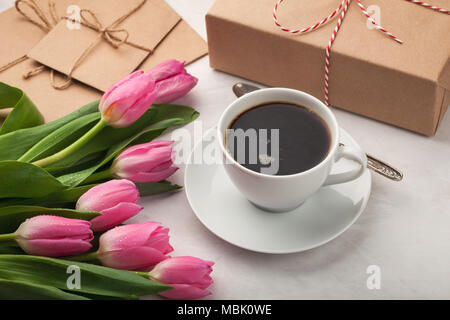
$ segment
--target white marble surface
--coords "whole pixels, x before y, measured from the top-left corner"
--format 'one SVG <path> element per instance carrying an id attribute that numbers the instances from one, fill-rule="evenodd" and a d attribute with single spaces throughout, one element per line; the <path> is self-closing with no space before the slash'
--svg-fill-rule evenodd
<path id="1" fill-rule="evenodd" d="M 343 235 L 322 247 L 299 254 L 281 255 L 270 255 L 253 253 L 235 247 L 219 239 L 206 230 L 195 217 L 188 204 L 183 191 L 175 194 L 142 199 L 145 211 L 131 221 L 157 220 L 171 228 L 172 243 L 176 250 L 173 255 L 192 255 L 215 261 L 212 299 L 308 299 L 312 298 L 331 299 L 387 299 L 450 298 L 450 115 L 446 116 L 436 136 L 429 138 L 339 110 L 334 110 L 339 122 L 360 144 L 367 152 L 382 158 L 403 170 L 406 178 L 400 183 L 395 183 L 374 174 L 372 195 L 367 208 L 360 219 Z M 211 69 L 206 57 L 189 66 L 189 72 L 200 78 L 199 86 L 180 102 L 195 107 L 201 114 L 200 119 L 205 129 L 215 125 L 223 109 L 235 99 L 230 87 L 240 79 Z M 167 0 L 201 35 L 206 36 L 204 16 L 214 0 Z M 369 265 L 378 265 L 381 269 L 381 290 L 369 290 L 366 285 L 366 270 Z M 183 167 L 171 180 L 183 184 Z M 12 5 L 13 0 L 0 0 L 0 11 Z M 193 129 L 192 123 L 186 128 Z"/>

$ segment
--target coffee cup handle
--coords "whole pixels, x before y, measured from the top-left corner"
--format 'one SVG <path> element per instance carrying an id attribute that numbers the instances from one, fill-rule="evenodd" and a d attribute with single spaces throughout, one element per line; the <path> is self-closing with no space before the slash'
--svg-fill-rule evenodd
<path id="1" fill-rule="evenodd" d="M 339 145 L 335 158 L 335 162 L 337 162 L 343 158 L 355 161 L 359 164 L 359 168 L 353 169 L 345 172 L 334 174 L 330 174 L 325 181 L 324 186 L 338 184 L 348 182 L 356 179 L 360 177 L 364 173 L 367 166 L 367 157 L 365 153 L 359 148 L 351 147 L 343 145 Z"/>

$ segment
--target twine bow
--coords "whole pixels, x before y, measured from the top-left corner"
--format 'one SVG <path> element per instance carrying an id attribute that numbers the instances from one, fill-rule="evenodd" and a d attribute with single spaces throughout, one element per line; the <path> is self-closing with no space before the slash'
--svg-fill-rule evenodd
<path id="1" fill-rule="evenodd" d="M 55 72 L 52 68 L 50 71 L 50 81 L 52 86 L 56 89 L 62 90 L 67 88 L 71 85 L 73 72 L 81 65 L 84 60 L 100 42 L 102 39 L 116 49 L 125 44 L 129 45 L 135 48 L 143 50 L 152 54 L 152 49 L 128 41 L 129 33 L 126 29 L 118 29 L 117 26 L 139 10 L 148 0 L 142 0 L 128 12 L 114 21 L 108 26 L 103 26 L 95 13 L 88 9 L 84 9 L 80 10 L 80 14 L 81 22 L 67 17 L 59 18 L 56 12 L 54 0 L 48 0 L 48 5 L 50 20 L 35 0 L 16 0 L 15 5 L 16 10 L 30 22 L 47 32 L 51 31 L 58 23 L 61 19 L 65 19 L 74 22 L 78 23 L 95 31 L 98 32 L 96 39 L 89 45 L 77 59 L 66 76 L 65 82 L 57 84 L 55 78 Z M 0 67 L 0 72 L 4 71 L 28 59 L 29 58 L 25 55 L 5 65 Z M 27 79 L 44 71 L 47 67 L 42 65 L 23 75 L 23 78 Z M 23 10 L 21 6 L 26 6 L 34 12 L 36 16 L 35 19 Z"/>
<path id="2" fill-rule="evenodd" d="M 57 89 L 65 89 L 71 85 L 73 72 L 81 65 L 84 60 L 100 42 L 103 39 L 115 49 L 119 48 L 121 45 L 126 44 L 139 49 L 152 53 L 152 49 L 128 41 L 129 33 L 126 29 L 118 29 L 117 26 L 141 8 L 148 0 L 140 0 L 142 1 L 127 13 L 117 19 L 108 26 L 104 27 L 97 17 L 95 13 L 87 9 L 82 9 L 80 12 L 81 21 L 77 21 L 65 17 L 65 19 L 76 22 L 78 22 L 82 25 L 98 32 L 96 39 L 87 47 L 74 63 L 66 77 L 66 81 L 59 85 L 55 84 L 52 74 L 51 79 L 52 85 Z"/>
<path id="3" fill-rule="evenodd" d="M 329 75 L 330 65 L 331 49 L 350 5 L 351 0 L 342 0 L 338 8 L 337 8 L 329 15 L 313 25 L 305 28 L 291 29 L 282 25 L 279 21 L 277 14 L 279 6 L 285 0 L 277 0 L 273 13 L 273 18 L 276 25 L 283 31 L 293 34 L 302 34 L 314 31 L 333 20 L 337 16 L 339 15 L 338 22 L 333 32 L 326 49 L 324 85 L 324 100 L 328 107 L 330 106 L 329 99 Z M 360 0 L 356 0 L 358 5 L 362 12 L 366 17 L 374 26 L 378 30 L 391 39 L 400 44 L 404 42 L 388 31 L 374 20 L 370 15 Z M 418 0 L 405 0 L 435 11 L 446 14 L 450 14 L 450 11 Z"/>

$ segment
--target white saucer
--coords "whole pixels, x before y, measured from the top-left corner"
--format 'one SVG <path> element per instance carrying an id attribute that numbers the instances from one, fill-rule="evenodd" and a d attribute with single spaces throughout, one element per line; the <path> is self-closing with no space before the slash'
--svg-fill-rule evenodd
<path id="1" fill-rule="evenodd" d="M 344 232 L 352 225 L 365 209 L 370 195 L 371 187 L 371 175 L 368 169 L 359 179 L 348 183 L 322 188 L 301 206 L 295 210 L 285 213 L 269 213 L 255 207 L 239 192 L 229 179 L 222 165 L 216 164 L 194 164 L 194 155 L 202 150 L 216 150 L 218 154 L 220 149 L 216 148 L 215 129 L 211 129 L 206 133 L 201 142 L 196 145 L 189 159 L 185 173 L 185 188 L 188 200 L 195 214 L 208 230 L 224 240 L 239 247 L 253 251 L 265 253 L 282 254 L 300 252 L 320 246 L 332 240 Z M 352 137 L 341 128 L 341 142 L 350 146 L 358 146 Z M 334 166 L 333 172 L 337 172 L 356 164 L 344 159 Z"/>

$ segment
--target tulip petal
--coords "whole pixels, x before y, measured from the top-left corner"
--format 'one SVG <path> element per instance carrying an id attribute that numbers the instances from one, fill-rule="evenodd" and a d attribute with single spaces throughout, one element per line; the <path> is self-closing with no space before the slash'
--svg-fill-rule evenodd
<path id="1" fill-rule="evenodd" d="M 119 102 L 116 112 L 121 115 L 122 114 L 141 97 L 154 89 L 155 83 L 148 74 L 140 73 L 139 75 L 132 77 L 116 86 L 114 90 L 111 91 L 104 101 L 104 105 L 108 106 Z"/>
<path id="2" fill-rule="evenodd" d="M 113 170 L 118 169 L 118 171 L 126 173 L 127 175 L 131 175 L 134 173 L 150 171 L 155 167 L 164 162 L 171 161 L 172 157 L 173 151 L 172 147 L 168 146 L 166 147 L 153 148 L 149 150 L 145 154 L 137 156 L 121 156 L 116 163 Z"/>
<path id="3" fill-rule="evenodd" d="M 111 92 L 102 104 L 102 117 L 110 126 L 117 127 L 124 127 L 129 125 L 134 122 L 144 114 L 150 107 L 154 99 L 156 93 L 154 91 L 155 83 L 148 74 L 142 74 L 138 76 L 128 80 Z"/>
<path id="4" fill-rule="evenodd" d="M 138 99 L 133 104 L 128 106 L 126 110 L 121 114 L 120 119 L 109 122 L 109 126 L 110 125 L 114 127 L 119 128 L 125 127 L 133 123 L 139 119 L 152 105 L 155 98 L 157 94 L 154 90 L 154 87 L 150 88 L 149 88 L 146 94 Z"/>
<path id="5" fill-rule="evenodd" d="M 179 168 L 177 167 L 171 167 L 167 169 L 162 171 L 156 172 L 141 172 L 130 176 L 126 176 L 131 180 L 137 182 L 159 182 L 166 179 L 175 173 Z"/>
<path id="6" fill-rule="evenodd" d="M 120 224 L 124 222 L 137 214 L 144 208 L 134 203 L 119 203 L 119 204 L 111 208 L 101 211 L 101 215 L 91 220 L 91 229 L 96 232 L 103 231 L 107 230 Z"/>
<path id="7" fill-rule="evenodd" d="M 107 92 L 103 95 L 99 106 L 99 110 L 103 113 L 105 110 L 106 112 L 105 107 L 108 107 L 105 104 L 106 99 L 110 96 L 112 92 L 120 86 L 132 79 L 137 77 L 143 74 L 145 72 L 141 70 L 139 70 L 130 74 L 130 75 L 119 81 L 109 88 Z"/>
<path id="8" fill-rule="evenodd" d="M 27 253 L 31 255 L 43 256 L 48 257 L 59 257 L 73 255 L 82 253 L 88 251 L 93 246 L 87 241 L 76 239 L 44 239 L 30 240 L 22 239 L 18 238 L 17 241 L 20 247 Z"/>
<path id="9" fill-rule="evenodd" d="M 159 295 L 169 299 L 182 300 L 187 300 L 198 299 L 206 296 L 211 294 L 211 292 L 197 287 L 186 284 L 168 284 L 175 288 L 159 293 Z"/>
<path id="10" fill-rule="evenodd" d="M 164 162 L 153 168 L 152 167 L 152 171 L 156 172 L 161 171 L 168 169 L 173 165 L 173 161 L 172 160 Z"/>
<path id="11" fill-rule="evenodd" d="M 74 219 L 70 219 L 62 217 L 56 216 L 42 215 L 44 216 L 38 216 L 28 219 L 20 225 L 16 232 L 17 237 L 25 239 L 40 239 L 38 238 L 49 239 L 70 238 L 90 241 L 94 238 L 90 228 L 91 224 L 89 221 Z"/>
<path id="12" fill-rule="evenodd" d="M 138 247 L 146 245 L 148 239 L 152 236 L 153 232 L 157 230 L 161 225 L 160 223 L 148 221 L 148 222 L 126 225 L 117 227 L 103 234 L 100 238 L 100 251 L 104 252 L 111 251 L 122 250 L 130 248 Z"/>
<path id="13" fill-rule="evenodd" d="M 155 148 L 164 147 L 172 145 L 175 142 L 171 141 L 160 140 L 156 140 L 151 142 L 137 145 L 129 147 L 125 150 L 121 152 L 118 158 L 144 154 L 148 151 Z"/>
<path id="14" fill-rule="evenodd" d="M 121 180 L 111 180 L 96 186 L 90 189 L 79 198 L 76 205 L 77 210 L 90 211 L 96 211 L 100 212 L 115 206 L 120 203 L 124 202 L 133 203 L 137 203 L 139 200 L 139 192 L 135 184 L 128 180 L 123 179 Z"/>
<path id="15" fill-rule="evenodd" d="M 152 277 L 156 278 L 165 283 L 183 283 L 197 286 L 202 289 L 205 289 L 213 283 L 210 273 L 212 272 L 212 267 L 205 261 L 191 257 L 175 257 L 164 261 L 149 273 Z"/>
<path id="16" fill-rule="evenodd" d="M 149 247 L 142 246 L 140 247 L 130 248 L 125 250 L 121 250 L 113 251 L 108 252 L 99 254 L 99 259 L 103 266 L 119 269 L 126 270 L 137 270 L 149 267 L 155 265 L 164 260 L 168 258 L 163 253 L 156 249 Z"/>
<path id="17" fill-rule="evenodd" d="M 145 245 L 156 249 L 164 254 L 168 254 L 174 250 L 172 246 L 170 245 L 169 240 L 170 238 L 168 234 L 169 230 L 170 229 L 160 226 L 148 239 Z"/>
<path id="18" fill-rule="evenodd" d="M 169 78 L 178 74 L 182 74 L 186 73 L 185 66 L 184 68 L 185 62 L 183 61 L 172 60 L 168 60 L 164 62 L 163 62 L 152 69 L 148 72 L 155 81 L 160 81 Z"/>
<path id="19" fill-rule="evenodd" d="M 157 96 L 154 101 L 154 104 L 162 104 L 171 102 L 186 95 L 191 89 L 195 87 L 198 82 L 198 79 L 188 74 L 183 74 L 161 81 L 157 82 L 154 90 L 157 92 Z"/>

